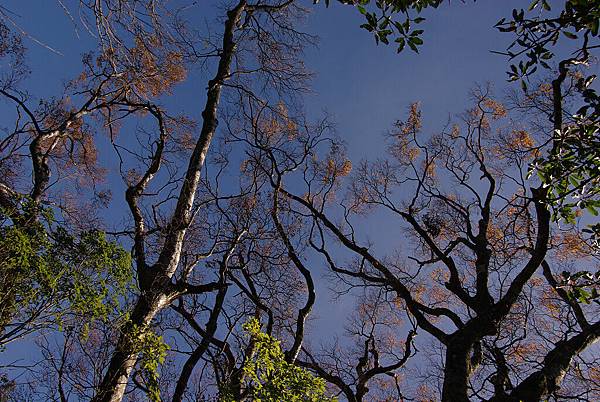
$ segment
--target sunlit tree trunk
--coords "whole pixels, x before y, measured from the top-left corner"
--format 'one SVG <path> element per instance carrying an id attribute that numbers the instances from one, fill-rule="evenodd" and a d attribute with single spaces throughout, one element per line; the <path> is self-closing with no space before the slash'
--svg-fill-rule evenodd
<path id="1" fill-rule="evenodd" d="M 234 34 L 246 4 L 246 0 L 242 0 L 228 12 L 223 37 L 223 46 L 218 65 L 218 69 L 213 79 L 209 81 L 207 99 L 202 113 L 203 123 L 199 138 L 191 155 L 185 177 L 161 252 L 157 262 L 152 267 L 148 267 L 138 261 L 137 268 L 142 293 L 135 304 L 129 325 L 143 328 L 149 325 L 157 314 L 169 305 L 176 295 L 170 290 L 171 280 L 179 263 L 184 236 L 192 218 L 192 210 L 202 168 L 211 142 L 217 127 L 217 115 L 223 82 L 229 78 L 232 60 L 235 52 Z M 138 353 L 125 327 L 118 341 L 106 373 L 96 395 L 93 399 L 94 402 L 116 402 L 122 400 L 130 375 L 137 361 Z M 133 211 L 137 206 L 130 201 L 130 207 Z M 143 236 L 139 236 L 136 240 L 143 241 Z"/>

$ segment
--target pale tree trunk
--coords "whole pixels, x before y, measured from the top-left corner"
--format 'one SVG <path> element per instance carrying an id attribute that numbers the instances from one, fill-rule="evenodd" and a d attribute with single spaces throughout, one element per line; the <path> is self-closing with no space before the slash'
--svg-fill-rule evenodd
<path id="1" fill-rule="evenodd" d="M 169 305 L 176 295 L 170 285 L 180 260 L 181 250 L 187 228 L 191 222 L 193 206 L 202 168 L 212 139 L 217 127 L 217 113 L 220 100 L 222 85 L 230 76 L 230 68 L 235 51 L 234 33 L 246 6 L 246 0 L 240 0 L 236 7 L 228 11 L 223 38 L 223 47 L 215 77 L 209 81 L 206 104 L 202 113 L 203 123 L 199 138 L 191 155 L 185 177 L 161 252 L 157 262 L 151 267 L 147 267 L 143 264 L 138 264 L 138 276 L 140 280 L 141 293 L 132 311 L 130 322 L 125 326 L 115 348 L 103 380 L 92 402 L 118 402 L 122 400 L 130 376 L 137 361 L 139 351 L 134 346 L 128 336 L 131 327 L 146 328 L 158 313 Z M 144 232 L 136 235 L 136 241 L 143 241 Z M 135 209 L 138 205 L 130 205 L 131 210 Z M 138 228 L 144 228 L 141 223 Z M 143 246 L 137 249 L 143 250 Z"/>
<path id="2" fill-rule="evenodd" d="M 131 340 L 131 334 L 130 330 L 135 327 L 140 328 L 144 328 L 148 326 L 156 315 L 167 305 L 169 301 L 165 295 L 159 295 L 153 298 L 145 296 L 139 298 L 135 308 L 132 313 L 130 322 L 126 325 L 121 334 L 107 370 L 98 392 L 92 401 L 103 402 L 116 402 L 121 401 L 124 395 L 130 375 L 137 361 L 139 351 L 135 347 L 135 340 Z"/>

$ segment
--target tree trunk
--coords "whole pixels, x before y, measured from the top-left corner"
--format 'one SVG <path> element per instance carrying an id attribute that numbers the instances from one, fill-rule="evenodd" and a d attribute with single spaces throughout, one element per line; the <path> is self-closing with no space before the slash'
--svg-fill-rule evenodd
<path id="1" fill-rule="evenodd" d="M 131 329 L 135 327 L 139 328 L 143 328 L 149 325 L 157 314 L 168 304 L 169 300 L 162 292 L 154 297 L 146 295 L 140 296 L 133 310 L 130 321 L 124 327 L 120 336 L 106 373 L 96 395 L 91 402 L 118 402 L 122 400 L 126 389 L 129 377 L 137 361 L 139 350 L 135 347 L 135 343 L 131 340 Z"/>
<path id="2" fill-rule="evenodd" d="M 472 343 L 463 339 L 459 339 L 455 336 L 452 341 L 448 344 L 446 354 L 444 373 L 444 380 L 442 394 L 442 401 L 447 402 L 468 402 L 468 380 L 470 373 L 470 358 L 472 347 Z"/>
<path id="3" fill-rule="evenodd" d="M 575 357 L 589 346 L 598 341 L 600 337 L 600 321 L 586 328 L 579 334 L 569 339 L 558 342 L 552 350 L 551 349 L 544 359 L 542 369 L 533 373 L 524 380 L 511 392 L 511 398 L 506 400 L 513 401 L 522 401 L 526 402 L 543 400 L 560 388 L 560 385 L 572 362 Z M 492 399 L 493 402 L 500 399 Z"/>

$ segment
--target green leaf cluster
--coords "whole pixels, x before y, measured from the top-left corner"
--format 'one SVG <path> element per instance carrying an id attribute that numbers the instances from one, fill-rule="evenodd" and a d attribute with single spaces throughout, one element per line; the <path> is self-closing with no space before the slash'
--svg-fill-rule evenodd
<path id="1" fill-rule="evenodd" d="M 365 22 L 359 26 L 372 34 L 377 44 L 382 43 L 388 45 L 392 40 L 397 46 L 397 52 L 400 53 L 407 47 L 418 54 L 418 47 L 424 44 L 422 37 L 424 30 L 418 28 L 418 24 L 422 23 L 426 19 L 418 15 L 425 9 L 431 7 L 436 8 L 443 2 L 441 0 L 337 0 L 341 3 L 355 6 L 360 13 L 364 16 Z M 325 0 L 327 7 L 331 1 Z M 320 0 L 314 0 L 315 4 Z"/>
<path id="2" fill-rule="evenodd" d="M 332 402 L 337 400 L 326 395 L 325 380 L 314 376 L 307 370 L 287 362 L 278 340 L 262 331 L 258 320 L 254 317 L 242 326 L 249 337 L 253 347 L 253 354 L 246 361 L 243 367 L 245 386 L 249 391 L 251 400 L 258 402 L 278 402 L 282 401 L 297 402 Z M 231 397 L 226 396 L 222 401 L 226 402 L 234 402 Z"/>
<path id="3" fill-rule="evenodd" d="M 119 308 L 119 299 L 124 293 L 132 278 L 130 254 L 119 245 L 108 240 L 103 232 L 95 230 L 75 232 L 57 223 L 50 209 L 40 209 L 36 219 L 28 218 L 27 210 L 33 208 L 29 201 L 23 200 L 19 203 L 20 214 L 0 212 L 0 336 L 9 326 L 13 327 L 19 323 L 26 323 L 31 327 L 36 325 L 36 316 L 54 316 L 54 323 L 60 327 L 62 319 L 68 315 L 76 315 L 78 323 L 85 327 L 95 320 L 106 319 Z M 20 219 L 13 218 L 20 215 Z"/>
<path id="4" fill-rule="evenodd" d="M 587 271 L 580 271 L 573 273 L 566 271 L 562 272 L 562 287 L 567 288 L 567 295 L 573 300 L 585 304 L 589 304 L 593 302 L 600 305 L 600 270 L 595 273 Z"/>
<path id="5" fill-rule="evenodd" d="M 159 368 L 165 361 L 170 346 L 164 341 L 163 337 L 158 335 L 148 326 L 140 326 L 127 324 L 124 326 L 128 328 L 128 338 L 131 343 L 130 346 L 139 356 L 138 363 L 140 368 L 140 372 L 146 383 L 147 393 L 148 399 L 153 402 L 161 402 L 160 394 L 159 377 Z"/>
<path id="6" fill-rule="evenodd" d="M 505 54 L 512 59 L 521 58 L 519 62 L 510 66 L 510 71 L 508 71 L 509 81 L 521 80 L 522 89 L 527 90 L 527 78 L 537 71 L 537 67 L 541 66 L 546 69 L 551 69 L 550 61 L 554 56 L 552 49 L 562 36 L 571 40 L 580 39 L 584 37 L 590 38 L 599 37 L 600 13 L 600 3 L 596 0 L 567 0 L 559 13 L 555 15 L 551 14 L 552 8 L 548 0 L 533 0 L 527 10 L 521 9 L 512 11 L 512 19 L 502 18 L 495 26 L 500 32 L 513 32 L 516 38 L 507 49 Z"/>
<path id="7" fill-rule="evenodd" d="M 576 217 L 582 212 L 587 212 L 590 216 L 597 217 L 600 211 L 600 97 L 597 92 L 589 87 L 594 77 L 580 78 L 576 88 L 581 92 L 584 104 L 573 117 L 574 123 L 564 128 L 561 133 L 555 133 L 554 146 L 550 153 L 535 160 L 531 169 L 536 171 L 541 181 L 549 190 L 549 202 L 553 208 L 555 220 L 563 220 L 571 224 L 575 223 Z M 600 251 L 600 224 L 592 224 L 584 231 L 589 233 L 596 246 Z"/>

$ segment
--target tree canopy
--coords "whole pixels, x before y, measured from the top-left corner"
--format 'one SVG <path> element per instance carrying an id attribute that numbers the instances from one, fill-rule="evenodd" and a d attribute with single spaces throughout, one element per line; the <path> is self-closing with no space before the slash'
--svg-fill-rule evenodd
<path id="1" fill-rule="evenodd" d="M 338 7 L 354 7 L 365 21 L 356 28 L 399 53 L 427 46 L 427 16 L 456 5 L 436 0 L 324 1 L 327 7 L 293 0 L 238 0 L 206 4 L 152 0 L 83 0 L 55 3 L 67 16 L 62 23 L 92 44 L 79 60 L 63 60 L 79 68 L 72 77 L 45 77 L 51 70 L 30 71 L 29 47 L 57 52 L 23 25 L 18 11 L 0 5 L 0 94 L 3 106 L 0 139 L 0 401 L 323 401 L 479 401 L 596 400 L 600 399 L 599 321 L 600 99 L 594 79 L 599 41 L 600 4 L 594 0 L 533 1 L 500 17 L 493 29 L 505 33 L 506 42 L 490 45 L 507 72 L 506 81 L 470 87 L 470 102 L 446 122 L 434 121 L 418 101 L 408 102 L 379 140 L 385 150 L 377 159 L 352 159 L 352 145 L 325 114 L 314 114 L 305 102 L 313 79 L 305 54 L 318 40 L 305 23 L 314 9 L 336 14 Z M 49 78 L 67 79 L 56 93 L 46 95 Z M 337 303 L 339 316 L 318 317 L 320 308 Z M 193 98 L 194 110 L 184 109 L 182 92 Z M 44 84 L 31 85 L 34 73 L 44 75 Z"/>

